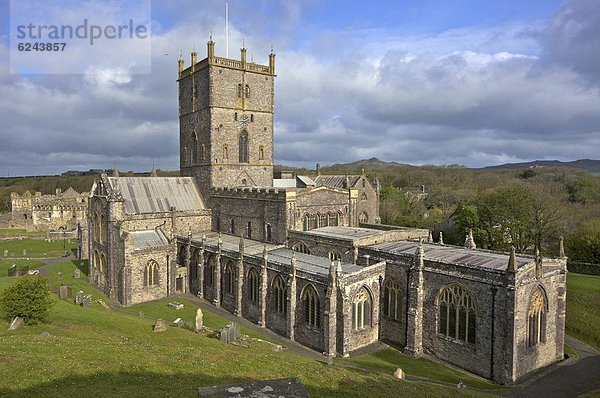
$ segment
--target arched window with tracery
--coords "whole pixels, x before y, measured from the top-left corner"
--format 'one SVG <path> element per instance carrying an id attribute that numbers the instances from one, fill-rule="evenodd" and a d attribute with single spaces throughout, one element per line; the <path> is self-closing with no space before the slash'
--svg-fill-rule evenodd
<path id="1" fill-rule="evenodd" d="M 274 279 L 273 284 L 274 292 L 275 306 L 277 313 L 285 316 L 287 313 L 287 292 L 286 285 L 281 275 L 277 275 Z"/>
<path id="2" fill-rule="evenodd" d="M 301 299 L 303 301 L 304 313 L 304 319 L 305 323 L 309 326 L 316 327 L 320 327 L 320 304 L 317 292 L 310 284 L 304 290 Z"/>
<path id="3" fill-rule="evenodd" d="M 158 274 L 159 268 L 158 264 L 155 260 L 151 260 L 146 264 L 145 269 L 144 276 L 145 286 L 153 286 L 158 285 Z"/>
<path id="4" fill-rule="evenodd" d="M 252 303 L 258 303 L 259 291 L 259 277 L 256 269 L 252 267 L 248 272 L 248 297 Z"/>
<path id="5" fill-rule="evenodd" d="M 439 311 L 438 324 L 438 332 L 443 335 L 454 339 L 471 343 L 475 343 L 476 327 L 476 309 L 475 304 L 471 296 L 465 288 L 459 285 L 450 285 L 441 289 L 437 299 L 437 303 Z"/>
<path id="6" fill-rule="evenodd" d="M 353 303 L 352 321 L 354 330 L 361 330 L 367 328 L 371 326 L 371 314 L 372 304 L 371 297 L 368 291 L 365 287 L 360 288 L 355 297 Z"/>
<path id="7" fill-rule="evenodd" d="M 305 214 L 303 218 L 303 231 L 307 231 L 310 230 L 310 216 L 309 214 Z"/>
<path id="8" fill-rule="evenodd" d="M 314 215 L 313 218 L 312 229 L 316 229 L 319 228 L 320 224 L 319 225 L 321 218 L 320 213 L 317 213 L 315 217 Z"/>
<path id="9" fill-rule="evenodd" d="M 310 254 L 310 250 L 307 245 L 303 242 L 297 242 L 292 248 L 294 251 L 307 254 Z"/>
<path id="10" fill-rule="evenodd" d="M 249 161 L 249 153 L 248 149 L 249 143 L 248 134 L 245 130 L 240 133 L 239 140 L 239 162 L 242 163 L 248 163 Z"/>
<path id="11" fill-rule="evenodd" d="M 331 226 L 337 226 L 337 218 L 335 213 L 328 212 L 327 214 L 328 218 L 328 225 Z"/>
<path id="12" fill-rule="evenodd" d="M 228 261 L 228 262 L 225 268 L 224 277 L 224 285 L 225 293 L 234 295 L 235 290 L 235 284 L 236 274 L 235 270 L 231 261 Z"/>
<path id="13" fill-rule="evenodd" d="M 527 317 L 528 347 L 532 347 L 544 342 L 546 339 L 546 312 L 547 312 L 545 295 L 543 291 L 539 286 L 534 291 L 532 295 Z"/>
<path id="14" fill-rule="evenodd" d="M 368 221 L 368 216 L 366 212 L 361 212 L 361 214 L 359 216 L 359 222 L 362 223 L 367 223 Z"/>
<path id="15" fill-rule="evenodd" d="M 400 285 L 398 281 L 394 279 L 388 279 L 385 284 L 384 289 L 384 293 L 383 312 L 386 317 L 397 320 L 398 318 L 400 298 Z"/>
<path id="16" fill-rule="evenodd" d="M 205 272 L 205 278 L 206 286 L 211 287 L 212 287 L 214 283 L 214 279 L 215 265 L 216 259 L 214 256 L 210 256 L 207 262 L 207 266 Z"/>

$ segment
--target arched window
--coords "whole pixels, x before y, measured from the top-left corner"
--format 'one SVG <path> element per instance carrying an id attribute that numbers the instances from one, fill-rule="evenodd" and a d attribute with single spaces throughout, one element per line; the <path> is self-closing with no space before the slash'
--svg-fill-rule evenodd
<path id="1" fill-rule="evenodd" d="M 336 216 L 336 226 L 341 225 L 343 225 L 344 221 L 343 219 L 343 215 L 341 211 L 338 211 L 337 215 Z"/>
<path id="2" fill-rule="evenodd" d="M 546 302 L 543 290 L 538 286 L 534 291 L 532 295 L 527 317 L 528 347 L 532 347 L 544 342 L 546 339 Z"/>
<path id="3" fill-rule="evenodd" d="M 223 158 L 224 160 L 228 159 L 228 146 L 227 144 L 223 144 Z"/>
<path id="4" fill-rule="evenodd" d="M 243 93 L 242 92 L 242 84 L 240 83 L 238 83 L 237 88 L 237 96 L 241 98 Z"/>
<path id="5" fill-rule="evenodd" d="M 303 231 L 307 231 L 310 230 L 310 216 L 309 214 L 305 214 L 303 218 Z"/>
<path id="6" fill-rule="evenodd" d="M 366 212 L 362 212 L 359 216 L 359 221 L 360 223 L 364 223 L 368 222 L 368 216 Z"/>
<path id="7" fill-rule="evenodd" d="M 230 226 L 230 232 L 231 234 L 235 234 L 235 220 L 233 219 L 231 219 Z"/>
<path id="8" fill-rule="evenodd" d="M 248 272 L 248 297 L 252 303 L 258 303 L 259 291 L 259 277 L 256 269 L 252 267 Z"/>
<path id="9" fill-rule="evenodd" d="M 200 156 L 201 160 L 205 160 L 205 146 L 206 145 L 202 144 L 200 150 Z"/>
<path id="10" fill-rule="evenodd" d="M 328 212 L 328 225 L 331 226 L 337 226 L 337 218 L 335 213 Z"/>
<path id="11" fill-rule="evenodd" d="M 272 228 L 270 224 L 266 224 L 265 230 L 266 234 L 265 240 L 268 242 L 271 242 L 272 240 Z"/>
<path id="12" fill-rule="evenodd" d="M 216 217 L 215 222 L 215 229 L 216 231 L 220 231 L 220 218 L 218 217 Z"/>
<path id="13" fill-rule="evenodd" d="M 397 320 L 398 318 L 398 313 L 400 298 L 400 285 L 397 280 L 392 279 L 388 279 L 385 284 L 384 288 L 384 292 L 383 311 L 384 316 Z"/>
<path id="14" fill-rule="evenodd" d="M 328 214 L 321 214 L 320 217 L 319 222 L 319 226 L 322 227 L 328 226 Z"/>
<path id="15" fill-rule="evenodd" d="M 215 267 L 216 257 L 212 256 L 208 258 L 206 270 L 205 275 L 206 286 L 212 287 L 214 282 L 214 277 Z"/>
<path id="16" fill-rule="evenodd" d="M 194 164 L 198 163 L 198 154 L 199 150 L 198 145 L 198 141 L 196 133 L 194 132 L 193 136 L 192 155 L 192 163 Z"/>
<path id="17" fill-rule="evenodd" d="M 234 121 L 237 121 L 238 119 L 238 114 L 236 111 L 234 114 Z"/>
<path id="18" fill-rule="evenodd" d="M 264 160 L 264 147 L 265 146 L 261 145 L 259 147 L 259 160 Z"/>
<path id="19" fill-rule="evenodd" d="M 334 251 L 330 251 L 328 254 L 329 259 L 332 261 L 337 261 L 341 260 L 341 254 L 338 252 Z"/>
<path id="20" fill-rule="evenodd" d="M 320 305 L 318 296 L 316 290 L 309 284 L 304 290 L 301 298 L 303 302 L 304 308 L 304 320 L 307 325 L 315 327 L 320 327 Z"/>
<path id="21" fill-rule="evenodd" d="M 360 288 L 355 297 L 353 303 L 353 314 L 352 312 L 353 328 L 355 330 L 359 330 L 364 329 L 371 326 L 371 312 L 372 304 L 370 295 L 366 288 Z"/>
<path id="22" fill-rule="evenodd" d="M 252 237 L 252 224 L 249 220 L 247 223 L 247 237 L 251 239 Z"/>
<path id="23" fill-rule="evenodd" d="M 316 216 L 313 216 L 313 223 L 312 228 L 316 229 L 319 228 L 320 224 L 319 225 L 321 217 L 319 212 L 318 214 L 317 212 Z"/>
<path id="24" fill-rule="evenodd" d="M 245 87 L 245 96 L 246 98 L 250 98 L 250 88 L 248 84 L 246 84 Z"/>
<path id="25" fill-rule="evenodd" d="M 363 193 L 360 198 L 361 201 L 367 201 L 367 197 L 366 193 Z"/>
<path id="26" fill-rule="evenodd" d="M 242 163 L 247 163 L 249 162 L 248 141 L 248 134 L 245 130 L 240 133 L 239 140 L 239 162 Z"/>
<path id="27" fill-rule="evenodd" d="M 287 313 L 287 291 L 285 283 L 281 275 L 277 275 L 273 282 L 275 305 L 277 313 L 281 314 L 285 316 Z"/>
<path id="28" fill-rule="evenodd" d="M 144 276 L 145 286 L 153 286 L 158 285 L 158 268 L 159 268 L 158 264 L 155 260 L 151 260 L 146 264 Z"/>
<path id="29" fill-rule="evenodd" d="M 224 276 L 225 280 L 224 283 L 224 287 L 225 293 L 234 295 L 235 289 L 235 285 L 236 273 L 233 266 L 231 261 L 228 261 L 228 262 L 225 268 Z"/>
<path id="30" fill-rule="evenodd" d="M 307 245 L 303 242 L 297 242 L 292 248 L 294 251 L 307 254 L 310 254 L 310 250 Z"/>
<path id="31" fill-rule="evenodd" d="M 437 300 L 437 304 L 439 309 L 438 332 L 443 335 L 455 339 L 471 343 L 475 343 L 476 326 L 476 310 L 474 302 L 467 290 L 461 286 L 457 285 L 451 285 L 442 289 L 439 294 Z"/>

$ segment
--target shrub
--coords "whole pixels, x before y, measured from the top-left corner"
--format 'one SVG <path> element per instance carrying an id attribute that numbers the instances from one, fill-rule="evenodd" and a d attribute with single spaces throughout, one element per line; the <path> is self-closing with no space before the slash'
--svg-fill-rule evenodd
<path id="1" fill-rule="evenodd" d="M 26 276 L 4 290 L 0 294 L 0 311 L 8 321 L 17 316 L 22 317 L 27 324 L 35 324 L 45 319 L 54 302 L 48 290 L 48 284 L 45 278 L 37 276 Z"/>

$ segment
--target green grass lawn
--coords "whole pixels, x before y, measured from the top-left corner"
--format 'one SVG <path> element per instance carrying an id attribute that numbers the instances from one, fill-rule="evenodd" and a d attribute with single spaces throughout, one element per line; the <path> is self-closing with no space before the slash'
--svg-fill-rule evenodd
<path id="1" fill-rule="evenodd" d="M 0 237 L 4 237 L 25 236 L 36 236 L 45 237 L 46 233 L 45 232 L 37 231 L 31 231 L 29 232 L 24 229 L 1 228 L 0 229 Z"/>
<path id="2" fill-rule="evenodd" d="M 489 389 L 506 388 L 506 387 L 485 381 L 449 367 L 440 364 L 425 358 L 414 359 L 407 356 L 392 348 L 388 348 L 372 354 L 365 355 L 346 360 L 359 365 L 392 373 L 399 367 L 408 375 L 428 378 L 455 384 L 462 381 L 470 387 L 485 389 Z"/>
<path id="3" fill-rule="evenodd" d="M 77 248 L 77 244 L 76 240 L 71 239 L 71 244 L 67 239 L 64 243 L 64 249 L 62 240 L 58 241 L 48 242 L 42 239 L 25 239 L 21 240 L 0 241 L 0 256 L 4 257 L 5 250 L 8 250 L 8 260 L 12 257 L 43 258 L 44 257 L 59 257 L 65 255 L 65 253 Z M 26 255 L 23 255 L 23 250 L 26 250 Z"/>
<path id="4" fill-rule="evenodd" d="M 600 350 L 600 276 L 569 273 L 567 276 L 567 286 L 566 333 L 583 341 Z"/>
<path id="5" fill-rule="evenodd" d="M 23 397 L 37 396 L 52 397 L 129 397 L 133 396 L 156 397 L 196 397 L 196 387 L 296 376 L 300 377 L 313 397 L 392 397 L 403 396 L 448 397 L 459 395 L 478 396 L 477 392 L 436 385 L 395 380 L 391 375 L 338 366 L 330 366 L 290 353 L 276 351 L 268 344 L 251 341 L 249 348 L 224 344 L 215 339 L 182 328 L 170 327 L 166 332 L 156 333 L 152 331 L 153 320 L 136 316 L 137 312 L 142 310 L 148 315 L 166 318 L 170 311 L 165 302 L 143 304 L 131 309 L 131 315 L 104 309 L 100 307 L 85 308 L 75 305 L 70 301 L 57 299 L 47 323 L 23 328 L 15 332 L 6 331 L 7 322 L 0 320 L 0 396 Z M 59 270 L 66 276 L 79 263 L 67 262 L 47 268 L 52 283 L 57 283 L 56 274 Z M 226 320 L 205 311 L 205 322 L 213 327 L 226 324 Z M 181 311 L 172 310 L 185 318 L 195 314 L 195 308 L 191 302 Z M 103 296 L 91 286 L 85 287 L 83 279 L 73 281 L 74 285 L 81 286 L 96 297 Z M 14 282 L 17 278 L 0 278 L 0 288 Z"/>

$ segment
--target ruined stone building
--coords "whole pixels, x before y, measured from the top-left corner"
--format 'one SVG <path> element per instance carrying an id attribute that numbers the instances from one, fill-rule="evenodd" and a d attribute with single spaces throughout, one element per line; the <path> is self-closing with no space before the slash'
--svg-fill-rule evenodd
<path id="1" fill-rule="evenodd" d="M 72 188 L 68 188 L 64 193 L 59 188 L 54 195 L 44 195 L 40 192 L 36 192 L 32 194 L 28 191 L 20 195 L 14 192 L 11 195 L 12 214 L 11 227 L 19 228 L 23 228 L 29 231 L 51 231 L 66 230 L 70 231 L 75 230 L 80 223 L 85 223 L 87 214 L 87 206 L 89 193 L 85 192 L 79 193 Z"/>
<path id="2" fill-rule="evenodd" d="M 244 48 L 239 60 L 216 57 L 211 39 L 205 59 L 198 61 L 194 51 L 190 67 L 178 60 L 181 177 L 148 177 L 128 178 L 105 175 L 92 187 L 83 255 L 89 255 L 89 280 L 123 306 L 189 292 L 233 313 L 327 355 L 346 356 L 376 341 L 385 341 L 413 356 L 429 355 L 501 383 L 512 384 L 532 372 L 563 358 L 566 262 L 563 251 L 554 259 L 478 250 L 470 237 L 463 248 L 434 243 L 428 230 L 379 225 L 379 184 L 363 175 L 333 175 L 297 176 L 286 174 L 273 178 L 273 136 L 275 53 L 269 54 L 269 66 L 247 62 Z"/>

